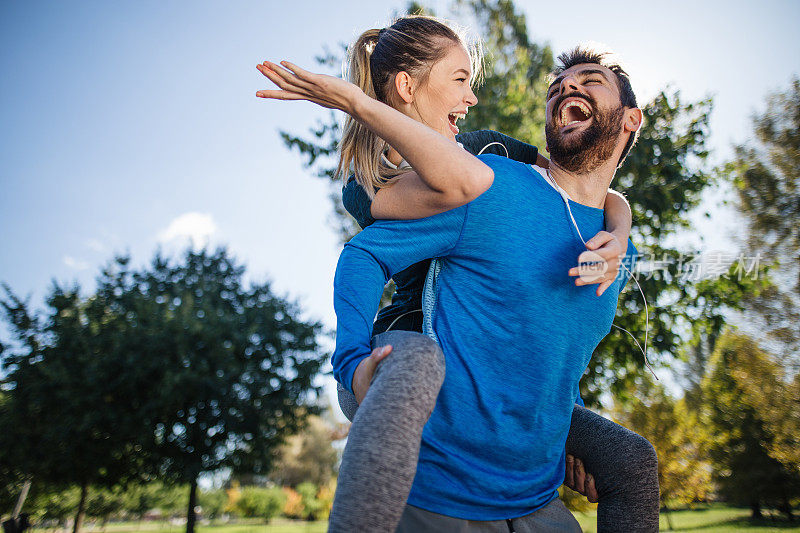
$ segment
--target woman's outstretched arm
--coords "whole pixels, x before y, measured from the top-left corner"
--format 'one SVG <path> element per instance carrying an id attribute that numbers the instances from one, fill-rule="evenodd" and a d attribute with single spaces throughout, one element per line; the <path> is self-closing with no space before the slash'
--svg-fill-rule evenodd
<path id="1" fill-rule="evenodd" d="M 258 97 L 282 100 L 304 100 L 313 102 L 323 107 L 344 111 L 388 143 L 410 164 L 419 178 L 435 195 L 438 199 L 434 204 L 456 207 L 465 203 L 490 187 L 494 177 L 493 172 L 488 166 L 433 129 L 368 96 L 357 86 L 342 79 L 327 75 L 312 73 L 285 61 L 279 65 L 266 61 L 257 67 L 260 72 L 278 86 L 279 90 L 261 90 L 256 93 Z M 418 189 L 414 189 L 411 194 L 418 194 Z"/>

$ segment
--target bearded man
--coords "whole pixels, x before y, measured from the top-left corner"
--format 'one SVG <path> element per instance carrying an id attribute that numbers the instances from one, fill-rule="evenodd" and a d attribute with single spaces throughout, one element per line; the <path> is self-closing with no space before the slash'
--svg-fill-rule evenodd
<path id="1" fill-rule="evenodd" d="M 423 259 L 438 258 L 441 267 L 436 276 L 435 299 L 428 316 L 442 352 L 427 338 L 412 332 L 387 332 L 376 338 L 377 345 L 392 344 L 396 359 L 413 359 L 412 367 L 423 368 L 409 385 L 428 403 L 422 410 L 433 411 L 424 426 L 416 473 L 397 532 L 458 531 L 581 531 L 577 522 L 558 499 L 557 490 L 564 480 L 564 450 L 580 379 L 596 346 L 611 328 L 619 294 L 628 278 L 622 274 L 599 299 L 591 288 L 569 278 L 576 257 L 586 250 L 582 235 L 594 235 L 604 229 L 603 204 L 615 172 L 634 143 L 642 118 L 625 72 L 617 65 L 605 63 L 604 55 L 579 48 L 559 57 L 561 64 L 547 93 L 546 137 L 551 160 L 549 169 L 536 168 L 500 156 L 479 156 L 495 173 L 491 188 L 465 206 L 423 219 L 398 221 L 381 220 L 364 229 L 346 245 L 339 260 L 334 285 L 334 302 L 338 321 L 333 373 L 371 354 L 370 337 L 381 291 L 393 274 Z M 658 493 L 656 481 L 655 499 L 648 493 L 645 504 L 657 513 Z M 629 243 L 626 256 L 628 265 L 636 249 Z M 408 424 L 400 412 L 392 423 Z M 447 361 L 442 383 L 441 356 Z M 608 454 L 625 453 L 609 445 Z M 359 411 L 371 409 L 366 398 Z M 372 460 L 364 453 L 360 461 Z"/>

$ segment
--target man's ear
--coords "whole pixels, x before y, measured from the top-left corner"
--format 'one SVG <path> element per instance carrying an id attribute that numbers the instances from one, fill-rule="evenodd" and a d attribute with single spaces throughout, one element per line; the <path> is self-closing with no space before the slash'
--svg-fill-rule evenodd
<path id="1" fill-rule="evenodd" d="M 643 114 L 640 108 L 628 108 L 625 112 L 624 122 L 623 127 L 625 132 L 635 132 L 639 130 L 642 125 L 643 121 Z"/>
<path id="2" fill-rule="evenodd" d="M 412 103 L 415 89 L 415 81 L 406 71 L 401 71 L 396 74 L 394 81 L 395 88 L 400 98 L 407 104 Z"/>

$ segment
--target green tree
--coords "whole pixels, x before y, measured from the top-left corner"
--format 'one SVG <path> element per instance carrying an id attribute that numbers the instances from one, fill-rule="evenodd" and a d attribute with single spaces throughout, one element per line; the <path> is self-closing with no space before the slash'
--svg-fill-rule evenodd
<path id="1" fill-rule="evenodd" d="M 764 334 L 771 352 L 779 356 L 793 374 L 800 369 L 800 234 L 797 222 L 800 217 L 800 105 L 800 79 L 794 78 L 786 90 L 769 95 L 766 102 L 766 111 L 753 116 L 754 139 L 746 145 L 735 146 L 735 159 L 724 168 L 725 175 L 733 180 L 738 199 L 737 207 L 744 223 L 744 242 L 748 255 L 760 256 L 764 262 L 776 265 L 772 272 L 774 284 L 755 298 L 748 300 L 748 319 L 757 320 L 756 328 L 760 335 Z"/>
<path id="2" fill-rule="evenodd" d="M 713 476 L 721 494 L 732 503 L 750 505 L 753 518 L 761 517 L 761 506 L 774 506 L 791 518 L 791 501 L 800 495 L 800 472 L 776 460 L 768 451 L 773 445 L 774 438 L 764 421 L 763 414 L 752 400 L 768 391 L 748 391 L 748 383 L 754 377 L 761 378 L 768 369 L 768 358 L 748 336 L 729 332 L 719 338 L 703 386 L 705 405 L 704 422 L 710 434 L 708 445 L 709 457 L 713 465 Z M 758 383 L 774 382 L 777 377 L 773 374 L 768 380 L 759 379 Z"/>
<path id="3" fill-rule="evenodd" d="M 124 508 L 125 501 L 124 492 L 122 488 L 118 486 L 111 489 L 105 488 L 95 489 L 91 491 L 87 499 L 86 506 L 86 514 L 91 517 L 100 518 L 102 523 L 102 527 L 105 527 L 109 519 L 112 515 L 120 513 Z"/>
<path id="4" fill-rule="evenodd" d="M 306 429 L 296 435 L 288 438 L 286 443 L 280 448 L 279 455 L 270 478 L 280 485 L 295 487 L 303 482 L 310 482 L 316 485 L 321 486 L 331 480 L 335 473 L 336 465 L 338 461 L 338 453 L 332 445 L 334 434 L 334 428 L 319 416 L 312 416 Z"/>
<path id="5" fill-rule="evenodd" d="M 75 511 L 79 504 L 81 493 L 80 488 L 73 487 L 68 489 L 37 493 L 31 496 L 31 500 L 27 508 L 35 519 L 42 520 L 55 520 L 61 527 L 65 527 L 69 516 L 74 515 Z"/>
<path id="6" fill-rule="evenodd" d="M 146 512 L 157 509 L 169 514 L 178 509 L 182 510 L 187 494 L 186 486 L 166 485 L 159 481 L 153 481 L 145 484 L 128 485 L 124 490 L 123 505 L 125 512 L 141 520 Z"/>
<path id="7" fill-rule="evenodd" d="M 104 273 L 97 292 L 109 301 L 115 313 L 126 318 L 127 330 L 119 350 L 138 361 L 148 401 L 143 412 L 151 432 L 143 446 L 166 479 L 189 485 L 187 533 L 194 531 L 198 476 L 202 473 L 228 468 L 236 472 L 269 473 L 276 449 L 287 436 L 303 428 L 307 415 L 318 411 L 314 401 L 319 389 L 313 382 L 327 356 L 316 343 L 322 329 L 320 322 L 302 322 L 298 306 L 273 294 L 268 283 L 243 286 L 244 270 L 221 248 L 215 251 L 187 251 L 181 261 L 174 263 L 157 253 L 150 266 L 135 271 L 128 267 L 128 258 L 118 258 Z"/>
<path id="8" fill-rule="evenodd" d="M 215 489 L 213 490 L 200 490 L 198 493 L 198 503 L 201 507 L 203 516 L 209 518 L 217 518 L 223 514 L 228 504 L 228 496 L 224 490 L 220 489 Z"/>
<path id="9" fill-rule="evenodd" d="M 3 355 L 8 395 L 2 405 L 2 424 L 15 430 L 0 434 L 1 443 L 21 472 L 32 476 L 38 482 L 82 487 L 74 529 L 79 530 L 90 485 L 105 486 L 158 475 L 168 482 L 189 485 L 187 531 L 194 531 L 198 475 L 227 467 L 236 472 L 269 473 L 276 449 L 287 436 L 303 428 L 307 416 L 318 411 L 314 401 L 319 389 L 313 382 L 327 356 L 318 348 L 319 323 L 300 321 L 298 305 L 272 294 L 268 283 L 243 286 L 243 269 L 220 248 L 215 253 L 187 251 L 182 263 L 173 264 L 157 253 L 150 267 L 133 271 L 128 257 L 118 257 L 99 275 L 97 294 L 82 300 L 77 287 L 66 291 L 56 285 L 48 299 L 51 312 L 43 325 L 8 288 L 9 300 L 2 303 L 21 348 L 4 347 Z"/>
<path id="10" fill-rule="evenodd" d="M 139 420 L 132 409 L 142 395 L 120 384 L 121 377 L 132 370 L 132 361 L 125 359 L 117 348 L 121 330 L 120 318 L 109 313 L 103 298 L 81 298 L 78 286 L 66 289 L 54 283 L 46 300 L 48 310 L 44 320 L 30 313 L 27 302 L 22 301 L 5 285 L 8 299 L 0 302 L 17 341 L 15 346 L 1 347 L 8 395 L 0 411 L 0 424 L 9 430 L 0 432 L 0 447 L 18 472 L 32 477 L 35 486 L 78 486 L 80 491 L 73 530 L 80 531 L 90 486 L 108 487 L 148 475 L 141 462 L 142 448 L 135 444 L 142 436 Z"/>
<path id="11" fill-rule="evenodd" d="M 745 226 L 743 241 L 747 255 L 756 257 L 773 268 L 769 270 L 771 282 L 762 292 L 748 295 L 745 313 L 747 331 L 757 337 L 771 360 L 760 362 L 761 376 L 776 376 L 772 379 L 755 378 L 751 383 L 753 399 L 774 439 L 769 452 L 784 464 L 792 465 L 800 471 L 800 392 L 800 234 L 797 223 L 800 211 L 800 79 L 794 78 L 787 89 L 769 95 L 766 102 L 766 111 L 753 116 L 754 139 L 747 145 L 736 146 L 734 159 L 724 169 L 724 174 L 733 181 L 738 198 L 737 207 Z"/>
<path id="12" fill-rule="evenodd" d="M 266 488 L 250 486 L 242 489 L 240 498 L 237 502 L 237 507 L 243 516 L 263 518 L 268 522 L 272 518 L 279 515 L 286 501 L 286 496 L 283 490 L 279 487 Z"/>
<path id="13" fill-rule="evenodd" d="M 653 444 L 658 456 L 658 471 L 661 505 L 666 514 L 669 529 L 673 529 L 669 508 L 704 501 L 712 490 L 710 466 L 705 456 L 706 452 L 703 445 L 705 434 L 694 413 L 687 409 L 684 401 L 673 398 L 661 384 L 655 381 L 648 375 L 643 375 L 637 382 L 634 397 L 623 404 L 616 404 L 611 415 L 617 422 L 647 438 Z"/>
<path id="14" fill-rule="evenodd" d="M 306 520 L 317 520 L 321 518 L 321 514 L 325 511 L 323 503 L 317 498 L 319 490 L 317 485 L 311 482 L 306 481 L 297 485 L 296 490 L 298 494 L 300 494 Z"/>

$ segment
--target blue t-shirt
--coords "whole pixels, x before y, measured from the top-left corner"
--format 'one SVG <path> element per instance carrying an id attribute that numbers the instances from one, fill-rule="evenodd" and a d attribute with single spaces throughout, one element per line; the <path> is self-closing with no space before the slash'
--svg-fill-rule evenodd
<path id="1" fill-rule="evenodd" d="M 373 336 L 385 331 L 391 327 L 396 330 L 422 331 L 423 318 L 421 313 L 423 285 L 430 265 L 430 259 L 425 259 L 393 275 L 396 291 L 390 304 L 380 310 L 373 325 Z M 471 154 L 488 153 L 503 155 L 520 162 L 533 164 L 537 163 L 538 151 L 536 147 L 492 130 L 481 130 L 458 134 L 455 139 Z M 362 229 L 375 222 L 371 214 L 372 199 L 355 179 L 350 178 L 343 187 L 342 201 L 345 208 L 357 222 Z"/>
<path id="2" fill-rule="evenodd" d="M 434 410 L 423 431 L 418 468 L 407 503 L 424 509 L 462 519 L 493 520 L 523 516 L 552 501 L 564 478 L 564 448 L 580 379 L 596 346 L 611 328 L 619 292 L 627 281 L 623 275 L 599 298 L 593 286 L 576 287 L 568 271 L 585 248 L 572 224 L 561 196 L 531 167 L 499 156 L 480 156 L 496 173 L 491 189 L 467 205 L 420 220 L 377 221 L 350 241 L 341 254 L 334 282 L 334 302 L 338 320 L 333 366 L 336 379 L 351 391 L 353 373 L 360 360 L 369 355 L 372 324 L 384 284 L 395 273 L 425 258 L 444 257 L 437 285 L 437 300 L 433 325 L 446 358 L 445 378 Z M 570 207 L 583 235 L 593 235 L 604 228 L 603 210 L 571 202 Z M 627 254 L 636 254 L 631 243 Z"/>

